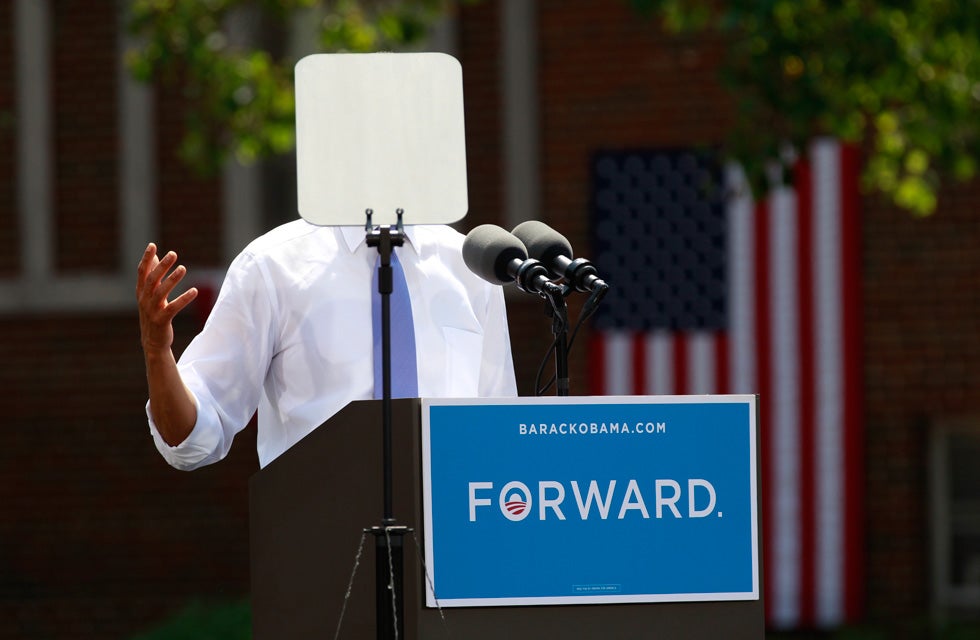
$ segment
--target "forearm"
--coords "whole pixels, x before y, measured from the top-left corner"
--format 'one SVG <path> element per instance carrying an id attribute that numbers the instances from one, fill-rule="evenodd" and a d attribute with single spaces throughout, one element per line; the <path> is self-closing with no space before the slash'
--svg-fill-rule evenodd
<path id="1" fill-rule="evenodd" d="M 145 352 L 146 371 L 150 400 L 150 413 L 160 435 L 168 445 L 175 446 L 183 442 L 192 431 L 197 419 L 196 403 L 193 396 L 184 383 L 179 373 L 173 353 L 170 349 L 160 351 Z"/>

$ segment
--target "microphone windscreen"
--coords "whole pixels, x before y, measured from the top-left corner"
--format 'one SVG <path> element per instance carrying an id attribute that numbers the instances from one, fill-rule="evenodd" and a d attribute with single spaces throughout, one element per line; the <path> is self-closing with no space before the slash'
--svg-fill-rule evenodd
<path id="1" fill-rule="evenodd" d="M 572 247 L 567 239 L 549 226 L 539 221 L 529 220 L 517 225 L 512 232 L 525 246 L 529 257 L 541 261 L 547 268 L 552 268 L 555 258 L 562 255 L 572 260 L 573 256 Z"/>
<path id="2" fill-rule="evenodd" d="M 504 284 L 514 281 L 514 276 L 509 273 L 507 267 L 515 258 L 523 261 L 527 259 L 527 250 L 519 239 L 499 226 L 487 224 L 476 227 L 468 233 L 463 243 L 462 252 L 464 261 L 468 268 L 482 278 L 496 284 Z"/>

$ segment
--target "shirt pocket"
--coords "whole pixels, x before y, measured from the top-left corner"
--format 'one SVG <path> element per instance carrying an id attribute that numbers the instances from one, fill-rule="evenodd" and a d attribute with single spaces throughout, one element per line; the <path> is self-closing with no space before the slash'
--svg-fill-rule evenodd
<path id="1" fill-rule="evenodd" d="M 480 372 L 482 363 L 483 334 L 454 327 L 443 326 L 442 330 L 446 345 L 445 372 L 445 397 L 477 397 L 479 393 Z"/>

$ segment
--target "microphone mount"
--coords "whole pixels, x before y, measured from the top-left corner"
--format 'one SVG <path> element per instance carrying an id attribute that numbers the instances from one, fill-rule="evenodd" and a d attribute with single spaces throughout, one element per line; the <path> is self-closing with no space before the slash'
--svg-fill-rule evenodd
<path id="1" fill-rule="evenodd" d="M 547 297 L 556 291 L 561 295 L 562 288 L 549 279 L 550 275 L 546 267 L 539 261 L 535 259 L 529 259 L 521 260 L 515 257 L 508 265 L 508 273 L 513 276 L 516 286 L 522 291 Z"/>
<path id="2" fill-rule="evenodd" d="M 556 256 L 554 261 L 557 266 L 557 271 L 561 273 L 569 286 L 576 291 L 586 293 L 594 291 L 597 286 L 608 289 L 608 285 L 598 277 L 596 268 L 589 260 L 582 258 L 571 260 L 564 256 Z"/>

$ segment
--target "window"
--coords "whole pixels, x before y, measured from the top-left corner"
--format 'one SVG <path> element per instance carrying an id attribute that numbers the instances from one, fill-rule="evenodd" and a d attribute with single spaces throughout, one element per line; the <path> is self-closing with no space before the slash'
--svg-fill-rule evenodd
<path id="1" fill-rule="evenodd" d="M 951 613 L 980 613 L 980 418 L 970 421 L 940 425 L 933 430 L 931 441 L 931 519 L 933 530 L 932 550 L 933 580 L 935 603 L 940 610 Z"/>

